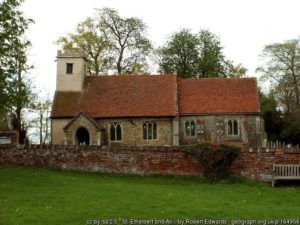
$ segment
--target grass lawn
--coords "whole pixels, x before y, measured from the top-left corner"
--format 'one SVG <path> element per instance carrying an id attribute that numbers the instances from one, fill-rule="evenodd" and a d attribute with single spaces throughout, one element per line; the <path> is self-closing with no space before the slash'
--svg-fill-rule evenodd
<path id="1" fill-rule="evenodd" d="M 25 167 L 11 166 L 0 164 L 0 225 L 7 225 L 80 225 L 89 224 L 91 219 L 115 219 L 121 224 L 123 219 L 174 219 L 174 224 L 177 224 L 177 219 L 227 219 L 228 223 L 233 219 L 300 219 L 300 188 L 272 188 L 267 184 L 248 181 L 210 183 L 197 178 L 143 176 L 145 177 L 125 175 L 97 174 L 63 171 L 47 169 L 36 169 Z"/>

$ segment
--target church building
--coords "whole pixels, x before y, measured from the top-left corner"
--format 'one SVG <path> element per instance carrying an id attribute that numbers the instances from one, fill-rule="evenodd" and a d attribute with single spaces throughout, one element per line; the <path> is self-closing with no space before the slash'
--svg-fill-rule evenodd
<path id="1" fill-rule="evenodd" d="M 52 144 L 84 145 L 132 145 L 155 146 L 174 146 L 197 143 L 220 143 L 251 147 L 260 147 L 266 137 L 264 130 L 264 125 L 261 115 L 256 78 L 207 78 L 199 79 L 193 78 L 183 79 L 173 74 L 153 75 L 112 75 L 90 76 L 86 74 L 87 68 L 87 57 L 84 53 L 71 51 L 64 52 L 58 51 L 57 62 L 56 88 L 51 115 L 51 134 Z"/>

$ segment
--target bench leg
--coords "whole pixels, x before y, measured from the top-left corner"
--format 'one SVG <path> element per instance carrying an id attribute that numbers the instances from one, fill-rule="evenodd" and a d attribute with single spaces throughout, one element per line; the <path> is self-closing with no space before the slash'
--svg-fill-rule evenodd
<path id="1" fill-rule="evenodd" d="M 273 178 L 272 183 L 272 187 L 276 186 L 275 185 L 275 180 Z"/>

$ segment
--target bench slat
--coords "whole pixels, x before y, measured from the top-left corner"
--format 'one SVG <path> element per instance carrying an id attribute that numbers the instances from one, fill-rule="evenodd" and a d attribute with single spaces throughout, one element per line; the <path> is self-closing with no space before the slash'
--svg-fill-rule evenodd
<path id="1" fill-rule="evenodd" d="M 272 185 L 274 188 L 275 180 L 300 180 L 300 165 L 298 164 L 273 164 L 273 172 L 272 181 Z"/>
<path id="2" fill-rule="evenodd" d="M 300 177 L 298 176 L 287 176 L 289 177 L 285 176 L 276 176 L 272 179 L 279 180 L 300 180 Z"/>
<path id="3" fill-rule="evenodd" d="M 300 165 L 298 164 L 274 164 L 275 167 L 285 166 L 283 167 L 288 166 L 293 166 L 300 167 Z"/>

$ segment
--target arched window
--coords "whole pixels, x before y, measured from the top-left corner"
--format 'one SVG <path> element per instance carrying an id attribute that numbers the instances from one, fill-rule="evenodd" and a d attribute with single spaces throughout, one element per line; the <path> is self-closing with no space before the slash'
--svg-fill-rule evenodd
<path id="1" fill-rule="evenodd" d="M 233 129 L 233 125 L 231 120 L 229 120 L 228 123 L 228 130 L 227 134 L 230 135 L 234 134 L 233 133 L 232 131 Z"/>
<path id="2" fill-rule="evenodd" d="M 227 135 L 237 135 L 239 134 L 238 121 L 236 120 L 229 120 L 227 124 Z"/>
<path id="3" fill-rule="evenodd" d="M 122 131 L 120 123 L 111 123 L 110 128 L 110 140 L 113 141 L 121 141 L 122 139 Z"/>
<path id="4" fill-rule="evenodd" d="M 186 121 L 185 124 L 185 132 L 186 136 L 195 136 L 196 132 L 195 130 L 196 130 L 195 122 L 193 121 Z"/>
<path id="5" fill-rule="evenodd" d="M 195 122 L 193 121 L 191 121 L 191 126 L 190 124 L 191 132 L 191 136 L 195 136 Z"/>
<path id="6" fill-rule="evenodd" d="M 234 119 L 233 126 L 233 133 L 234 135 L 238 135 L 238 122 L 235 120 Z"/>
<path id="7" fill-rule="evenodd" d="M 152 122 L 145 122 L 143 125 L 143 139 L 146 140 L 150 140 L 157 139 L 157 127 L 156 123 Z"/>
<path id="8" fill-rule="evenodd" d="M 191 136 L 189 135 L 190 131 L 189 133 L 190 129 L 190 125 L 189 121 L 186 121 L 185 124 L 185 133 L 187 136 Z"/>

